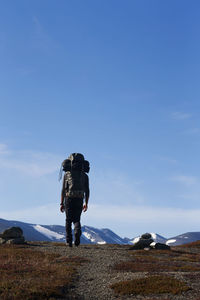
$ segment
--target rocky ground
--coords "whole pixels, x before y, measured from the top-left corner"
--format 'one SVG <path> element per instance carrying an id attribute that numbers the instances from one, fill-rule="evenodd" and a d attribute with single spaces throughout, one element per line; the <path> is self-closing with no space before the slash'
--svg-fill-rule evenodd
<path id="1" fill-rule="evenodd" d="M 55 252 L 63 256 L 72 257 L 81 257 L 87 260 L 85 263 L 78 267 L 76 278 L 67 299 L 85 300 L 96 299 L 100 300 L 123 299 L 146 299 L 150 300 L 161 299 L 168 300 L 177 299 L 191 299 L 200 300 L 200 288 L 199 284 L 200 272 L 200 255 L 199 257 L 200 248 L 174 247 L 171 251 L 165 252 L 167 251 L 149 250 L 150 256 L 146 257 L 147 251 L 143 250 L 139 252 L 129 250 L 131 246 L 125 245 L 82 245 L 70 248 L 63 244 L 56 245 L 56 243 L 41 243 L 34 246 L 34 248 L 44 251 Z M 120 295 L 114 294 L 113 290 L 110 287 L 111 284 L 122 281 L 138 278 L 142 278 L 161 273 L 165 275 L 169 275 L 182 281 L 190 288 L 188 291 L 175 295 L 168 293 L 163 294 L 139 295 Z M 141 261 L 137 260 L 138 266 L 143 266 L 144 268 L 140 270 L 116 270 L 112 267 L 117 264 L 130 261 L 131 258 L 135 263 L 135 252 L 141 254 L 138 256 Z M 154 257 L 154 260 L 150 266 L 154 266 L 154 268 L 145 270 L 146 262 L 152 258 L 152 252 Z M 170 271 L 169 266 L 172 261 L 173 267 L 178 267 Z M 159 262 L 159 263 L 155 272 L 155 259 Z M 189 262 L 189 269 L 182 269 L 188 266 Z M 166 264 L 166 271 L 163 269 Z M 164 261 L 162 260 L 165 255 Z"/>

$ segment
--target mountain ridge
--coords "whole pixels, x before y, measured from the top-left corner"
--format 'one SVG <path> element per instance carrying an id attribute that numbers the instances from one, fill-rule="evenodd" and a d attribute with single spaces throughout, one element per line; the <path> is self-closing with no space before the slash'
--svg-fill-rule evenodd
<path id="1" fill-rule="evenodd" d="M 26 241 L 42 241 L 61 242 L 65 242 L 65 226 L 59 225 L 44 225 L 29 223 L 13 220 L 6 220 L 0 218 L 0 233 L 9 227 L 18 226 L 22 228 Z M 135 243 L 139 240 L 139 236 L 132 238 L 123 238 L 118 235 L 108 228 L 99 229 L 85 224 L 82 228 L 81 244 L 112 244 L 131 245 Z M 175 246 L 184 244 L 200 240 L 200 232 L 187 232 L 171 238 L 166 238 L 156 233 L 151 233 L 153 240 L 158 243 L 163 243 L 171 246 Z"/>

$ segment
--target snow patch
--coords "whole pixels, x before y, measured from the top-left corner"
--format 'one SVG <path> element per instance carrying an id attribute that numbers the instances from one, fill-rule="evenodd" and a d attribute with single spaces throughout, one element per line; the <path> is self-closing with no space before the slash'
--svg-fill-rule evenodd
<path id="1" fill-rule="evenodd" d="M 175 243 L 176 241 L 176 239 L 170 239 L 172 240 L 168 240 L 166 243 L 167 245 L 171 243 Z"/>
<path id="2" fill-rule="evenodd" d="M 153 242 L 149 245 L 153 247 L 156 245 L 156 242 Z"/>
<path id="3" fill-rule="evenodd" d="M 140 239 L 140 237 L 137 237 L 135 238 L 131 241 L 129 241 L 133 244 L 137 243 Z"/>
<path id="4" fill-rule="evenodd" d="M 92 242 L 95 242 L 95 240 L 92 236 L 92 235 L 87 232 L 83 232 L 82 234 L 88 239 Z"/>
<path id="5" fill-rule="evenodd" d="M 96 243 L 101 245 L 102 244 L 106 244 L 106 242 L 104 241 L 100 242 L 98 242 Z"/>
<path id="6" fill-rule="evenodd" d="M 153 239 L 155 240 L 157 237 L 158 236 L 154 233 L 150 233 Z"/>
<path id="7" fill-rule="evenodd" d="M 52 240 L 55 238 L 59 240 L 60 239 L 64 238 L 64 235 L 50 230 L 40 225 L 32 225 L 35 230 L 41 233 L 47 237 Z"/>

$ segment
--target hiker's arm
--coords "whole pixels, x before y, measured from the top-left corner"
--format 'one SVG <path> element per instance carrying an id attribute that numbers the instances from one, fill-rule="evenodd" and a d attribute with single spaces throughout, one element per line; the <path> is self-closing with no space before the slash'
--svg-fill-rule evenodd
<path id="1" fill-rule="evenodd" d="M 85 202 L 83 206 L 83 211 L 86 212 L 88 208 L 88 204 L 89 196 L 85 198 Z"/>
<path id="2" fill-rule="evenodd" d="M 62 212 L 64 212 L 64 206 L 65 192 L 65 177 L 64 175 L 62 188 L 61 195 L 60 210 Z"/>
<path id="3" fill-rule="evenodd" d="M 83 211 L 86 212 L 88 208 L 88 203 L 90 194 L 89 185 L 89 179 L 87 175 L 86 179 L 85 194 L 85 202 L 83 206 Z"/>

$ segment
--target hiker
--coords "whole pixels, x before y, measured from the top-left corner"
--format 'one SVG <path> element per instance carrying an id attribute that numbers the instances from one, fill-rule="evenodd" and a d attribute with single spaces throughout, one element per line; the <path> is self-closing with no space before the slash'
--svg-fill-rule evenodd
<path id="1" fill-rule="evenodd" d="M 74 242 L 75 246 L 79 246 L 80 243 L 81 229 L 80 219 L 82 211 L 86 212 L 88 208 L 89 192 L 89 179 L 87 174 L 85 174 L 89 172 L 89 162 L 85 160 L 83 155 L 79 153 L 74 153 L 69 156 L 69 158 L 62 163 L 63 170 L 65 171 L 62 188 L 61 196 L 60 211 L 66 213 L 66 243 L 72 248 L 72 222 L 74 225 Z"/>

